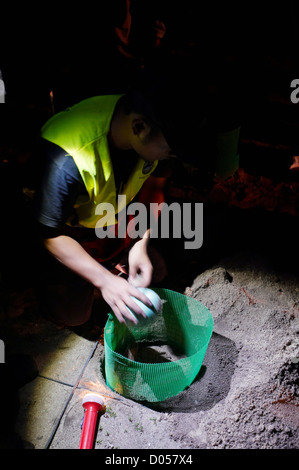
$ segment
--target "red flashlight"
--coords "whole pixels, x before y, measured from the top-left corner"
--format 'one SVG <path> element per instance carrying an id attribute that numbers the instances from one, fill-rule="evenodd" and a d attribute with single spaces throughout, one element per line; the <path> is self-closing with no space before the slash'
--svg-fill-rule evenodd
<path id="1" fill-rule="evenodd" d="M 79 449 L 92 449 L 94 444 L 95 431 L 100 411 L 103 412 L 104 406 L 104 402 L 101 396 L 97 394 L 93 393 L 87 393 L 83 399 L 82 404 L 85 410 L 83 425 L 81 436 L 80 445 Z"/>

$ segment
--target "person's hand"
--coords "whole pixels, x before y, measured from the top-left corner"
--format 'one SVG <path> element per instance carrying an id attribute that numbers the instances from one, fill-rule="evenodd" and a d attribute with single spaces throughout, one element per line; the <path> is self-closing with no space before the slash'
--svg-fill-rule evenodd
<path id="1" fill-rule="evenodd" d="M 144 240 L 140 240 L 133 246 L 129 253 L 128 261 L 129 263 L 129 281 L 132 285 L 140 287 L 148 287 L 152 281 L 153 267 L 147 252 L 147 244 Z"/>
<path id="2" fill-rule="evenodd" d="M 128 307 L 137 315 L 146 316 L 142 309 L 134 301 L 131 296 L 136 298 L 151 308 L 153 307 L 147 296 L 126 280 L 113 274 L 90 256 L 77 241 L 67 236 L 58 236 L 44 241 L 45 246 L 52 255 L 60 262 L 96 287 L 101 293 L 103 298 L 111 308 L 119 321 L 124 324 L 128 319 L 137 325 L 138 321 L 133 316 L 127 308 Z"/>
<path id="3" fill-rule="evenodd" d="M 139 322 L 132 315 L 127 308 L 128 307 L 138 316 L 147 317 L 144 312 L 131 297 L 132 296 L 138 299 L 149 307 L 153 307 L 149 299 L 139 290 L 125 279 L 110 273 L 108 274 L 100 289 L 103 298 L 111 308 L 120 323 L 126 323 L 126 321 L 130 321 L 136 324 Z"/>
<path id="4" fill-rule="evenodd" d="M 299 171 L 299 156 L 293 156 L 292 158 L 293 162 L 291 166 L 290 165 L 289 170 L 295 171 Z"/>

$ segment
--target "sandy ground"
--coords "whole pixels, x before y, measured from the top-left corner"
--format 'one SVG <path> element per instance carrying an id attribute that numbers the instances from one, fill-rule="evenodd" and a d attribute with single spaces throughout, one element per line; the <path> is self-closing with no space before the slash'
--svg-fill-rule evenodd
<path id="1" fill-rule="evenodd" d="M 194 447 L 221 448 L 298 448 L 299 440 L 299 377 L 298 373 L 299 351 L 299 327 L 298 280 L 286 274 L 275 272 L 265 265 L 265 259 L 251 258 L 250 252 L 234 258 L 225 260 L 218 266 L 205 272 L 196 278 L 188 293 L 206 305 L 212 313 L 215 323 L 213 336 L 204 363 L 207 367 L 206 372 L 199 383 L 201 392 L 195 414 L 181 428 L 181 437 L 189 437 Z M 186 394 L 192 396 L 192 385 Z"/>
<path id="2" fill-rule="evenodd" d="M 50 445 L 51 449 L 78 449 L 83 414 L 82 407 L 82 394 L 90 389 L 106 395 L 106 412 L 101 417 L 94 448 L 105 450 L 128 449 L 171 449 L 175 450 L 192 449 L 299 449 L 299 280 L 297 275 L 270 262 L 268 257 L 250 250 L 235 252 L 203 270 L 185 290 L 185 294 L 193 297 L 208 307 L 214 319 L 214 330 L 200 372 L 189 388 L 172 398 L 156 404 L 140 403 L 125 398 L 113 392 L 106 386 L 103 369 L 104 347 L 100 341 L 68 406 Z M 58 412 L 70 392 L 70 387 L 63 383 L 59 384 L 40 376 L 20 389 L 20 408 L 15 429 L 28 448 L 43 448 L 57 417 Z M 19 314 L 9 322 L 16 325 L 14 332 L 20 331 L 20 338 L 27 341 L 27 346 L 39 359 L 41 351 L 47 344 L 51 345 L 52 354 L 61 355 L 53 370 L 52 377 L 70 383 L 67 376 L 78 357 L 86 355 L 93 347 L 93 343 L 79 336 L 79 332 L 58 329 L 38 316 L 34 308 L 31 313 Z M 43 410 L 40 404 L 41 393 L 46 393 L 45 398 L 49 411 Z M 33 424 L 31 438 L 26 430 L 30 419 Z M 51 378 L 51 374 L 41 367 L 40 374 Z M 69 361 L 63 367 L 63 354 L 69 354 Z"/>
<path id="3" fill-rule="evenodd" d="M 298 372 L 299 356 L 299 284 L 296 276 L 277 271 L 266 264 L 266 260 L 249 252 L 243 252 L 221 261 L 198 276 L 185 293 L 197 299 L 210 309 L 214 319 L 214 331 L 199 376 L 189 388 L 175 397 L 158 404 L 144 405 L 119 397 L 120 401 L 114 400 L 102 417 L 95 448 L 114 449 L 299 449 L 299 376 Z M 63 448 L 62 431 L 52 447 Z M 99 348 L 96 360 L 103 361 L 103 349 Z M 99 381 L 103 384 L 105 379 L 99 372 Z M 73 417 L 71 409 L 65 423 Z"/>

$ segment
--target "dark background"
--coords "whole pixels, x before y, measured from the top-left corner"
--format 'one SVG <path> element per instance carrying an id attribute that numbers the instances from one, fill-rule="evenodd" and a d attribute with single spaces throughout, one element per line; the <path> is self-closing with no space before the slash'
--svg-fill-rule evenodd
<path id="1" fill-rule="evenodd" d="M 289 169 L 293 156 L 299 155 L 299 106 L 290 102 L 291 81 L 299 77 L 299 3 L 295 0 L 276 2 L 257 1 L 221 2 L 190 0 L 131 0 L 132 25 L 128 45 L 123 44 L 125 55 L 119 52 L 120 41 L 115 29 L 122 26 L 126 17 L 126 0 L 101 0 L 97 2 L 2 2 L 0 9 L 0 67 L 6 87 L 6 103 L 0 106 L 0 234 L 0 338 L 5 340 L 8 370 L 1 372 L 3 399 L 0 432 L 0 446 L 10 440 L 12 448 L 23 445 L 14 436 L 14 422 L 18 409 L 17 389 L 38 373 L 30 357 L 15 358 L 3 331 L 8 332 L 7 324 L 18 324 L 30 340 L 30 322 L 41 316 L 34 298 L 34 285 L 39 276 L 37 267 L 38 243 L 28 208 L 30 203 L 23 189 L 34 187 L 36 172 L 33 164 L 35 144 L 41 127 L 52 114 L 52 103 L 55 113 L 83 99 L 97 94 L 125 92 L 137 83 L 141 74 L 149 77 L 168 72 L 176 84 L 182 78 L 198 81 L 198 92 L 208 90 L 209 113 L 216 129 L 225 130 L 241 124 L 239 148 L 240 171 L 221 183 L 206 177 L 197 168 L 184 166 L 174 170 L 166 194 L 168 200 L 204 202 L 203 246 L 197 250 L 184 250 L 184 239 L 160 240 L 157 244 L 167 261 L 169 275 L 161 286 L 183 292 L 196 276 L 225 257 L 236 255 L 242 261 L 242 252 L 261 256 L 267 267 L 298 274 L 299 252 L 298 248 L 299 184 L 298 172 Z M 154 25 L 157 19 L 165 25 L 166 33 L 159 47 L 155 47 Z M 5 406 L 9 389 L 11 407 Z M 12 337 L 12 347 L 19 340 Z M 54 101 L 49 100 L 51 90 Z"/>
<path id="2" fill-rule="evenodd" d="M 53 91 L 55 112 L 93 95 L 104 93 L 117 93 L 129 90 L 143 72 L 148 76 L 171 71 L 174 80 L 184 77 L 198 77 L 198 83 L 205 83 L 209 93 L 210 112 L 220 130 L 241 123 L 240 166 L 246 174 L 254 177 L 248 190 L 248 181 L 237 180 L 218 200 L 206 204 L 204 245 L 197 253 L 181 254 L 185 263 L 188 255 L 196 262 L 194 271 L 237 249 L 254 249 L 269 253 L 276 263 L 278 259 L 288 269 L 297 269 L 298 173 L 289 171 L 292 156 L 298 152 L 299 105 L 290 103 L 291 81 L 299 76 L 299 50 L 298 3 L 292 0 L 279 3 L 243 1 L 238 2 L 158 1 L 131 1 L 132 26 L 127 49 L 129 57 L 120 53 L 118 47 L 120 43 L 114 30 L 123 24 L 126 14 L 126 1 L 110 0 L 83 4 L 53 3 L 27 4 L 4 6 L 1 20 L 0 65 L 6 89 L 6 104 L 1 106 L 1 124 L 0 149 L 1 154 L 2 246 L 2 281 L 22 286 L 31 280 L 27 273 L 34 270 L 30 248 L 34 241 L 28 225 L 25 200 L 22 189 L 30 185 L 34 175 L 28 164 L 41 126 L 52 115 L 50 92 Z M 200 190 L 188 172 L 173 176 L 171 198 L 179 187 L 182 201 L 193 191 L 193 200 L 203 200 L 197 194 Z M 268 195 L 272 203 L 270 208 L 259 202 L 259 194 L 249 208 L 241 204 L 243 191 L 263 190 L 264 183 L 268 185 Z M 153 26 L 158 18 L 166 26 L 166 33 L 159 48 L 153 46 Z M 275 198 L 281 197 L 281 191 L 291 197 L 288 208 L 275 205 Z M 172 261 L 173 246 L 169 242 L 162 244 L 162 248 Z M 179 262 L 180 241 L 173 240 L 177 255 L 175 262 Z M 277 184 L 280 191 L 277 197 Z"/>

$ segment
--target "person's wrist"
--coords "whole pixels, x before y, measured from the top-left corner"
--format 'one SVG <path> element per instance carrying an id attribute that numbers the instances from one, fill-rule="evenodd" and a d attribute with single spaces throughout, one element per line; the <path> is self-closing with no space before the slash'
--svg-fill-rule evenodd
<path id="1" fill-rule="evenodd" d="M 101 272 L 99 272 L 96 276 L 94 281 L 93 284 L 98 290 L 102 290 L 113 278 L 114 275 L 111 272 L 104 268 L 102 268 Z"/>

